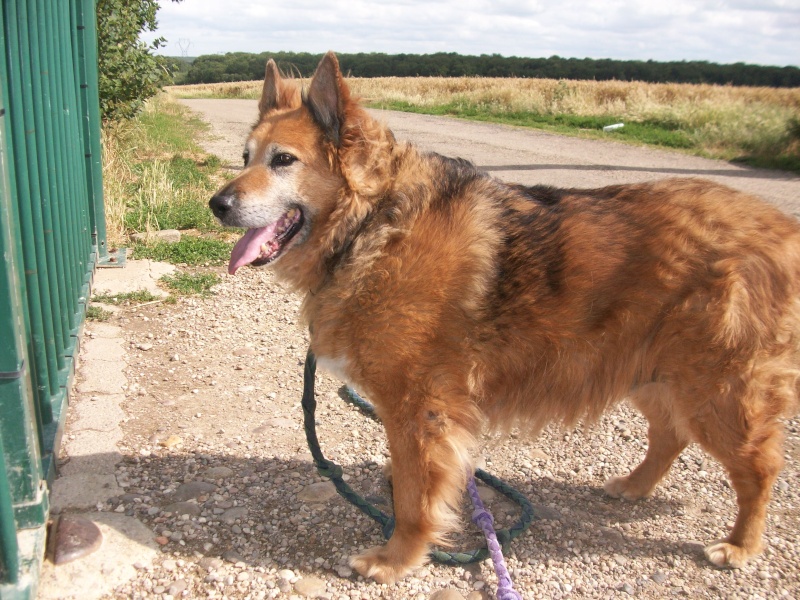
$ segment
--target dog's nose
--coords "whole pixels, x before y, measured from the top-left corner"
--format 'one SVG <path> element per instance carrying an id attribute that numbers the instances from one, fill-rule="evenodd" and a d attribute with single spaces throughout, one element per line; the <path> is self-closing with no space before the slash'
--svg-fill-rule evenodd
<path id="1" fill-rule="evenodd" d="M 220 193 L 212 197 L 209 203 L 210 208 L 215 216 L 221 220 L 225 217 L 228 212 L 232 209 L 234 198 L 231 194 Z"/>

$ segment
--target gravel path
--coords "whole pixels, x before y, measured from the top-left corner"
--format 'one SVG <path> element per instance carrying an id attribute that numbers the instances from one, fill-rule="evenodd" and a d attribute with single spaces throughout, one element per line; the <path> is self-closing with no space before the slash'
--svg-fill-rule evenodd
<path id="1" fill-rule="evenodd" d="M 428 565 L 392 587 L 364 580 L 347 567 L 347 556 L 382 542 L 378 526 L 340 498 L 314 470 L 304 438 L 300 400 L 307 336 L 297 318 L 299 298 L 287 294 L 266 270 L 244 269 L 236 278 L 224 275 L 212 298 L 183 300 L 174 306 L 156 304 L 122 311 L 112 318 L 125 329 L 129 351 L 126 419 L 117 479 L 127 492 L 101 508 L 136 516 L 154 531 L 163 553 L 153 566 L 142 565 L 135 579 L 115 592 L 113 598 L 277 598 L 475 600 L 493 597 L 497 581 L 489 563 L 457 568 Z M 684 452 L 652 499 L 633 503 L 608 498 L 602 491 L 603 480 L 638 465 L 646 448 L 645 422 L 624 404 L 590 430 L 548 430 L 538 439 L 487 440 L 481 454 L 486 468 L 529 496 L 540 517 L 506 554 L 514 584 L 525 598 L 585 598 L 690 596 L 700 598 L 800 598 L 797 539 L 800 523 L 800 420 L 788 421 L 787 465 L 777 483 L 767 528 L 765 553 L 741 571 L 711 569 L 702 556 L 703 544 L 724 534 L 735 516 L 735 497 L 720 466 L 693 446 Z M 583 141 L 501 127 L 390 113 L 386 115 L 399 137 L 410 137 L 435 150 L 467 156 L 513 180 L 571 185 L 640 180 L 669 173 L 701 173 L 747 189 L 765 189 L 764 195 L 793 213 L 800 195 L 799 178 L 742 169 L 723 163 L 605 143 Z M 390 511 L 390 493 L 380 469 L 387 452 L 383 430 L 341 399 L 340 382 L 321 374 L 317 377 L 319 436 L 326 455 L 344 466 L 351 485 Z M 218 138 L 209 140 L 209 149 L 237 166 L 244 136 L 255 112 L 254 102 L 229 101 L 206 111 L 213 101 L 186 101 L 210 120 Z M 514 506 L 484 488 L 485 500 L 502 527 L 516 519 Z M 472 547 L 478 540 L 465 506 L 465 532 L 455 539 L 458 548 Z M 453 149 L 446 140 L 462 139 Z"/>

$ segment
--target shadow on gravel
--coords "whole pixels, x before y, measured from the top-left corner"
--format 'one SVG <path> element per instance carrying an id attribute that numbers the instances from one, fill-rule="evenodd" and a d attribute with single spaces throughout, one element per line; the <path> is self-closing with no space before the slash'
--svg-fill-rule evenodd
<path id="1" fill-rule="evenodd" d="M 301 569 L 329 574 L 346 564 L 348 556 L 384 542 L 378 525 L 337 495 L 331 483 L 322 481 L 301 447 L 296 457 L 238 456 L 174 450 L 148 456 L 125 456 L 117 468 L 117 478 L 127 492 L 108 501 L 102 509 L 136 517 L 153 530 L 164 553 L 197 562 L 204 558 L 241 562 L 257 567 Z M 695 543 L 686 543 L 677 534 L 670 540 L 657 528 L 637 528 L 637 534 L 626 533 L 626 524 L 644 521 L 677 525 L 683 509 L 679 504 L 656 498 L 631 504 L 609 498 L 598 488 L 545 479 L 529 481 L 522 476 L 506 481 L 528 495 L 538 518 L 527 532 L 512 542 L 506 553 L 532 565 L 550 560 L 575 560 L 575 555 L 604 557 L 620 555 L 617 561 L 682 553 L 702 564 L 702 548 Z M 352 487 L 386 512 L 391 512 L 391 492 L 377 463 L 363 462 L 342 465 Z M 483 540 L 469 520 L 471 509 L 465 496 L 462 508 L 464 530 L 452 536 L 453 549 L 465 551 L 480 546 Z M 486 504 L 495 516 L 497 529 L 507 527 L 518 520 L 518 508 L 501 495 L 490 493 Z M 98 460 L 98 455 L 83 460 Z"/>

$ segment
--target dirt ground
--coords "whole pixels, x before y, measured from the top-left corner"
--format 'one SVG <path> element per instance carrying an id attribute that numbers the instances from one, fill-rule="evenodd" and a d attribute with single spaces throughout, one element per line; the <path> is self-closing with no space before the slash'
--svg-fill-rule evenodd
<path id="1" fill-rule="evenodd" d="M 298 297 L 287 294 L 266 270 L 244 269 L 235 277 L 224 276 L 213 297 L 123 310 L 113 320 L 124 327 L 129 347 L 127 418 L 117 479 L 127 492 L 103 508 L 136 516 L 156 532 L 164 558 L 115 593 L 114 598 L 236 598 L 313 597 L 333 599 L 492 598 L 498 582 L 489 563 L 461 567 L 427 566 L 394 586 L 379 585 L 358 577 L 347 565 L 347 556 L 383 541 L 379 527 L 337 496 L 314 470 L 304 438 L 300 400 L 307 336 L 297 319 Z M 685 451 L 653 498 L 633 504 L 605 497 L 601 485 L 608 476 L 625 473 L 640 461 L 646 447 L 645 422 L 624 404 L 590 430 L 546 431 L 540 439 L 486 440 L 480 461 L 531 499 L 540 519 L 506 551 L 512 579 L 524 598 L 699 597 L 749 598 L 800 597 L 796 541 L 800 525 L 800 422 L 788 421 L 787 464 L 776 486 L 768 524 L 766 552 L 741 571 L 712 569 L 703 559 L 702 546 L 723 534 L 735 516 L 735 498 L 719 465 L 693 446 Z M 800 216 L 800 177 L 610 142 L 580 140 L 513 128 L 400 113 L 380 113 L 398 136 L 441 153 L 469 158 L 498 177 L 519 182 L 581 187 L 646 180 L 671 175 L 708 177 L 761 196 Z M 384 510 L 390 510 L 390 492 L 379 471 L 387 452 L 381 427 L 341 400 L 340 381 L 318 374 L 319 436 L 326 454 L 344 466 L 350 483 Z M 213 128 L 205 147 L 233 168 L 239 168 L 244 138 L 256 115 L 255 101 L 186 100 Z M 501 527 L 515 521 L 518 510 L 503 497 L 484 488 L 483 493 Z M 455 538 L 457 548 L 468 548 L 479 541 L 473 531 Z"/>

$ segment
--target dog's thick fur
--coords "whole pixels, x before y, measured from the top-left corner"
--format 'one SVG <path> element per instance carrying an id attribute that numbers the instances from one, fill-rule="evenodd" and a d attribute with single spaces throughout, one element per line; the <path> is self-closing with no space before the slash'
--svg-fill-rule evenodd
<path id="1" fill-rule="evenodd" d="M 398 141 L 351 98 L 334 55 L 329 53 L 321 62 L 304 95 L 268 62 L 259 118 L 246 144 L 247 165 L 210 203 L 225 225 L 250 227 L 263 245 L 257 264 L 273 258 L 276 275 L 305 297 L 303 312 L 311 330 L 311 344 L 320 364 L 345 378 L 374 402 L 387 432 L 391 455 L 396 529 L 388 543 L 351 560 L 358 572 L 382 582 L 393 582 L 424 562 L 431 542 L 442 543 L 456 522 L 453 509 L 461 494 L 475 441 L 484 426 L 536 430 L 554 420 L 568 425 L 591 420 L 627 396 L 649 419 L 649 446 L 644 462 L 628 475 L 606 481 L 606 492 L 633 500 L 649 495 L 685 446 L 696 441 L 726 467 L 737 495 L 739 513 L 730 536 L 707 547 L 707 558 L 717 566 L 737 567 L 759 551 L 771 487 L 782 464 L 780 416 L 795 408 L 800 385 L 800 229 L 796 221 L 757 199 L 708 181 L 681 179 L 589 190 L 506 185 L 468 163 L 424 152 Z M 275 242 L 265 232 L 275 221 L 294 228 Z M 231 271 L 256 257 L 237 248 Z"/>

